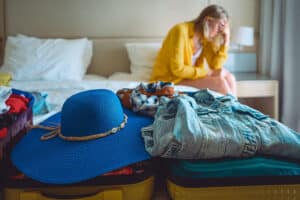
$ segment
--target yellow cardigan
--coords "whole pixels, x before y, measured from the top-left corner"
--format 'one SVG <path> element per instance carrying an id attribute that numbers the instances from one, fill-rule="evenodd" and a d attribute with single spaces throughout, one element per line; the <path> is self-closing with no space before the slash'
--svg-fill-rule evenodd
<path id="1" fill-rule="evenodd" d="M 151 81 L 161 81 L 178 83 L 184 79 L 190 79 L 194 80 L 206 76 L 208 71 L 205 68 L 205 59 L 209 67 L 209 68 L 213 70 L 220 69 L 227 58 L 227 47 L 223 44 L 217 51 L 211 42 L 205 40 L 201 41 L 202 45 L 202 53 L 196 61 L 195 66 L 192 66 L 192 58 L 194 45 L 193 41 L 194 31 L 194 22 L 185 22 L 176 25 L 170 30 L 167 36 L 164 40 L 162 47 L 159 52 L 154 65 L 150 82 Z"/>

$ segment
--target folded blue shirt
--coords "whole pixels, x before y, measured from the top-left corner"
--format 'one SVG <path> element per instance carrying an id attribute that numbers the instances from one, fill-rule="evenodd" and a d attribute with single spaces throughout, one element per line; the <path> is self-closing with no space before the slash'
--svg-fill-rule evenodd
<path id="1" fill-rule="evenodd" d="M 171 169 L 171 173 L 175 176 L 179 176 L 187 178 L 210 178 L 233 177 L 237 177 L 260 176 L 279 176 L 300 175 L 300 164 L 298 163 L 259 156 L 256 157 L 240 159 L 212 160 L 177 160 L 172 162 Z"/>
<path id="2" fill-rule="evenodd" d="M 44 92 L 40 92 L 35 91 L 31 92 L 31 93 L 34 98 L 33 111 L 34 116 L 35 115 L 45 114 L 48 113 L 50 111 L 50 107 L 48 103 L 47 102 L 47 98 L 48 94 Z"/>

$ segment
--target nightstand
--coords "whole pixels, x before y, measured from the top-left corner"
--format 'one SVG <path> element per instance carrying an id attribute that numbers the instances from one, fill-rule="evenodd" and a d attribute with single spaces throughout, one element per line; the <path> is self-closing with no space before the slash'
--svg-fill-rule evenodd
<path id="1" fill-rule="evenodd" d="M 278 95 L 279 95 L 278 80 L 273 80 L 266 76 L 261 75 L 254 73 L 234 73 L 237 81 L 237 95 L 240 102 L 250 106 L 273 118 L 277 120 L 279 119 L 278 109 L 279 103 Z"/>

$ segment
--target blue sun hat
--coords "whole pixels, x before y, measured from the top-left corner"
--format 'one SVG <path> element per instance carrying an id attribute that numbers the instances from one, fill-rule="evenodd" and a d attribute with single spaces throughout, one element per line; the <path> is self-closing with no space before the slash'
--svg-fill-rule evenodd
<path id="1" fill-rule="evenodd" d="M 143 141 L 141 135 L 141 128 L 149 125 L 153 123 L 153 119 L 149 117 L 139 115 L 127 109 L 123 109 L 119 100 L 115 93 L 109 90 L 101 89 L 97 90 L 91 90 L 78 93 L 68 98 L 65 102 L 60 113 L 59 112 L 42 123 L 40 128 L 34 128 L 29 131 L 14 148 L 11 154 L 11 159 L 14 165 L 23 173 L 28 177 L 44 183 L 57 184 L 65 184 L 74 183 L 90 179 L 110 171 L 141 161 L 149 159 L 150 155 L 145 150 Z"/>

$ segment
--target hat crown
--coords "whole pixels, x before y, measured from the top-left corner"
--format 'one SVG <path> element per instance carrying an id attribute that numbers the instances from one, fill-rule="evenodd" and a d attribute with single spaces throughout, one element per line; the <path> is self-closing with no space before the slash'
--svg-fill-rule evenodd
<path id="1" fill-rule="evenodd" d="M 113 128 L 118 127 L 122 122 L 124 118 L 123 110 L 120 101 L 116 95 L 116 94 L 109 90 L 101 89 L 96 90 L 91 90 L 78 93 L 68 98 L 63 105 L 61 115 L 61 134 L 68 137 L 82 137 L 92 135 L 109 131 Z"/>

